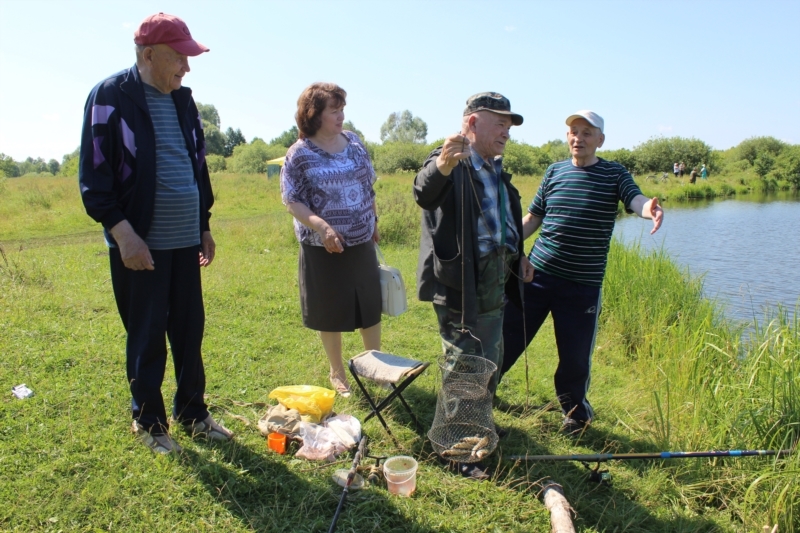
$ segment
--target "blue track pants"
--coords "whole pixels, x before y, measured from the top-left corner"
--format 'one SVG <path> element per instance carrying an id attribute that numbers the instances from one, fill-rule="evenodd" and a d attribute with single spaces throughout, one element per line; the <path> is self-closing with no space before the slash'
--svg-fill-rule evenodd
<path id="1" fill-rule="evenodd" d="M 173 403 L 173 415 L 176 420 L 185 422 L 205 419 L 209 415 L 204 401 L 205 377 L 201 351 L 205 317 L 202 296 L 198 246 L 172 250 L 151 250 L 155 269 L 135 271 L 124 267 L 118 248 L 110 248 L 111 278 L 118 309 L 127 333 L 126 355 L 127 361 L 127 375 L 132 396 L 132 414 L 142 427 L 157 435 L 167 428 L 168 422 L 161 390 L 167 359 L 166 336 L 169 340 L 177 384 L 177 388 Z"/>
<path id="2" fill-rule="evenodd" d="M 590 421 L 593 417 L 593 410 L 586 397 L 590 383 L 592 357 L 601 305 L 601 288 L 580 284 L 536 270 L 533 281 L 524 285 L 524 312 L 509 302 L 505 307 L 503 330 L 503 343 L 504 347 L 502 375 L 510 369 L 536 334 L 549 313 L 552 314 L 559 359 L 559 363 L 554 377 L 555 389 L 564 414 L 580 422 Z"/>

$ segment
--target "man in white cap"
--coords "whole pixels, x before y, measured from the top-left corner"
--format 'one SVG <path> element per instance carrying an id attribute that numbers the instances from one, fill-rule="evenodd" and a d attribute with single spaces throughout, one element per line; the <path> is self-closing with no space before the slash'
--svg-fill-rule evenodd
<path id="1" fill-rule="evenodd" d="M 167 358 L 165 335 L 169 339 L 177 383 L 172 415 L 191 435 L 226 442 L 234 434 L 213 420 L 204 401 L 205 379 L 201 350 L 205 319 L 201 288 L 200 267 L 208 266 L 214 259 L 215 245 L 208 225 L 213 198 L 205 156 L 205 143 L 199 114 L 190 89 L 182 86 L 183 76 L 190 71 L 188 58 L 210 50 L 193 39 L 186 24 L 178 17 L 160 13 L 145 18 L 134 34 L 137 64 L 100 82 L 90 94 L 85 107 L 79 173 L 81 196 L 88 214 L 103 226 L 110 257 L 111 280 L 118 309 L 127 333 L 127 376 L 132 396 L 132 431 L 153 451 L 163 454 L 182 451 L 168 431 L 168 422 L 161 390 Z"/>
<path id="2" fill-rule="evenodd" d="M 593 111 L 583 110 L 567 117 L 567 141 L 572 158 L 549 166 L 523 221 L 523 235 L 526 239 L 541 227 L 541 232 L 528 257 L 535 270 L 534 279 L 524 286 L 524 312 L 516 305 L 507 305 L 503 325 L 504 351 L 503 374 L 509 369 L 532 340 L 548 314 L 552 313 L 559 358 L 559 363 L 554 378 L 556 391 L 564 416 L 562 431 L 567 434 L 579 434 L 592 420 L 594 413 L 586 395 L 590 385 L 591 362 L 601 305 L 601 289 L 618 203 L 622 201 L 626 210 L 653 221 L 652 235 L 662 225 L 663 213 L 657 198 L 645 198 L 623 165 L 596 157 L 596 152 L 604 143 L 604 120 Z"/>

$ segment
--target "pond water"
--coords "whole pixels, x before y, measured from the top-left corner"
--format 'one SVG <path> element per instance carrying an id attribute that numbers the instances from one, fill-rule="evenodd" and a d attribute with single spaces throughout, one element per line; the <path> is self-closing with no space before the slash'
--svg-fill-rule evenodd
<path id="1" fill-rule="evenodd" d="M 622 216 L 617 222 L 614 233 L 615 237 L 624 243 L 639 241 L 644 249 L 663 248 L 676 263 L 687 268 L 692 276 L 703 276 L 705 296 L 717 300 L 729 318 L 750 322 L 763 319 L 765 310 L 781 305 L 793 316 L 800 297 L 800 196 L 783 194 L 776 196 L 754 196 L 737 199 L 690 202 L 668 202 L 665 206 L 665 222 L 655 235 L 649 235 L 652 224 L 633 215 Z"/>

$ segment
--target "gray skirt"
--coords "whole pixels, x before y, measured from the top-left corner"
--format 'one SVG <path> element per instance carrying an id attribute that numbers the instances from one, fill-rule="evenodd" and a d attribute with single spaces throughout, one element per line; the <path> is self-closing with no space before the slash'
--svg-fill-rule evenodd
<path id="1" fill-rule="evenodd" d="M 340 332 L 372 327 L 380 322 L 382 303 L 380 285 L 379 268 L 374 243 L 371 239 L 367 243 L 345 248 L 343 253 L 329 253 L 323 247 L 300 244 L 298 272 L 301 308 L 304 326 L 317 331 Z"/>

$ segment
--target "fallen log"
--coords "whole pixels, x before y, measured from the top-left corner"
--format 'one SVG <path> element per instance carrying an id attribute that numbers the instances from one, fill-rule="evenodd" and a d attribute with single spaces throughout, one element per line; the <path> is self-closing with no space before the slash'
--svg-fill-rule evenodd
<path id="1" fill-rule="evenodd" d="M 550 511 L 551 519 L 551 533 L 576 533 L 571 518 L 571 514 L 573 510 L 568 501 L 564 496 L 562 487 L 558 484 L 553 482 L 549 482 L 545 484 L 543 491 L 543 499 L 545 507 Z"/>

